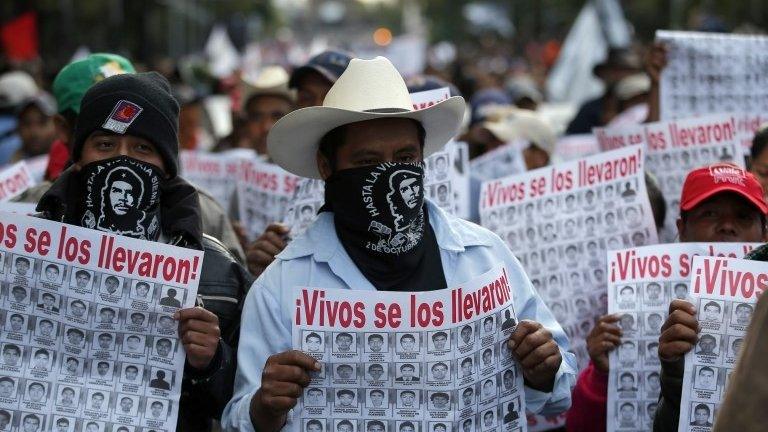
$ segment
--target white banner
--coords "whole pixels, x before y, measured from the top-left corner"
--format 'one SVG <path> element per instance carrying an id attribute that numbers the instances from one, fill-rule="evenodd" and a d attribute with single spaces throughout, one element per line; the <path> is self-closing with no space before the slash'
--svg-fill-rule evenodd
<path id="1" fill-rule="evenodd" d="M 523 265 L 533 284 L 569 337 L 572 350 L 576 353 L 581 369 L 589 362 L 584 341 L 596 318 L 606 312 L 606 251 L 657 243 L 657 235 L 645 186 L 643 171 L 644 152 L 641 146 L 634 146 L 483 183 L 480 195 L 480 223 L 501 237 Z"/>
<path id="2" fill-rule="evenodd" d="M 522 153 L 522 149 L 529 144 L 527 141 L 515 141 L 504 145 L 489 151 L 471 160 L 470 163 L 471 175 L 475 178 L 484 181 L 497 179 L 525 172 L 526 168 Z"/>
<path id="3" fill-rule="evenodd" d="M 609 285 L 608 294 L 608 313 L 621 315 L 618 324 L 623 333 L 621 345 L 609 354 L 610 368 L 608 386 L 607 430 L 652 430 L 653 420 L 656 412 L 660 389 L 660 365 L 658 355 L 658 343 L 662 324 L 666 321 L 670 302 L 675 299 L 691 300 L 689 282 L 691 278 L 692 262 L 695 256 L 741 257 L 760 244 L 724 243 L 676 243 L 621 250 L 608 252 Z"/>
<path id="4" fill-rule="evenodd" d="M 643 124 L 634 126 L 610 128 L 595 128 L 594 133 L 604 151 L 631 145 L 644 145 L 646 149 L 646 169 L 655 176 L 667 204 L 667 211 L 665 223 L 666 231 L 664 241 L 673 242 L 677 234 L 676 223 L 679 216 L 680 198 L 683 184 L 686 176 L 692 169 L 718 162 L 730 162 L 744 168 L 745 162 L 738 131 L 738 116 L 723 114 L 717 114 L 699 117 Z"/>
<path id="5" fill-rule="evenodd" d="M 237 181 L 240 177 L 244 166 L 258 159 L 255 152 L 245 152 L 239 151 L 231 153 L 208 153 L 192 151 L 181 151 L 180 155 L 181 171 L 183 178 L 210 195 L 218 202 L 227 213 L 231 212 Z"/>
<path id="6" fill-rule="evenodd" d="M 24 192 L 31 187 L 35 185 L 35 181 L 24 161 L 20 161 L 0 171 L 0 202 L 8 201 Z"/>
<path id="7" fill-rule="evenodd" d="M 672 119 L 719 112 L 740 113 L 738 125 L 740 135 L 749 139 L 742 142 L 745 148 L 751 147 L 751 138 L 759 125 L 768 120 L 768 87 L 764 85 L 768 80 L 768 37 L 761 35 L 745 35 L 668 31 L 656 31 L 656 39 L 668 46 L 668 63 L 662 72 L 660 83 L 660 113 L 662 119 Z"/>
<path id="8" fill-rule="evenodd" d="M 203 252 L 135 239 L 17 214 L 0 213 L 0 278 L 4 281 L 1 292 L 3 329 L 0 335 L 0 374 L 4 382 L 0 387 L 0 408 L 10 414 L 10 430 L 51 430 L 66 424 L 68 430 L 115 430 L 119 427 L 172 430 L 176 428 L 185 355 L 173 315 L 178 309 L 194 306 L 202 265 Z"/>
<path id="9" fill-rule="evenodd" d="M 295 412 L 300 420 L 294 430 L 309 431 L 318 430 L 439 432 L 444 431 L 526 431 L 523 379 L 521 371 L 508 348 L 507 341 L 516 325 L 516 315 L 505 269 L 499 266 L 460 287 L 428 292 L 402 293 L 382 293 L 354 290 L 327 290 L 297 287 L 295 294 L 297 308 L 293 328 L 293 346 L 320 361 L 324 369 L 313 375 Z"/>
<path id="10" fill-rule="evenodd" d="M 683 432 L 698 432 L 711 431 L 741 347 L 758 298 L 768 286 L 768 263 L 729 258 L 695 257 L 693 263 L 691 285 L 691 294 L 700 326 L 699 339 L 694 349 L 685 356 L 685 364 L 678 431 Z"/>
<path id="11" fill-rule="evenodd" d="M 294 195 L 300 178 L 271 163 L 255 160 L 241 165 L 241 171 L 236 183 L 236 194 L 240 221 L 245 229 L 249 239 L 253 240 L 263 233 L 266 228 L 270 223 L 284 221 L 289 202 Z"/>

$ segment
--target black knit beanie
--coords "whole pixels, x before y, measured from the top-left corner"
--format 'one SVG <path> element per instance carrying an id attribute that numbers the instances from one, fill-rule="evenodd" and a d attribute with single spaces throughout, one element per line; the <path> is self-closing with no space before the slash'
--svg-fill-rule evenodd
<path id="1" fill-rule="evenodd" d="M 84 95 L 75 127 L 72 160 L 79 161 L 84 144 L 89 135 L 98 129 L 112 134 L 124 134 L 144 138 L 154 145 L 165 162 L 167 175 L 174 178 L 178 172 L 178 127 L 179 107 L 171 92 L 170 84 L 166 79 L 156 72 L 132 74 L 119 74 L 105 79 L 92 86 Z"/>

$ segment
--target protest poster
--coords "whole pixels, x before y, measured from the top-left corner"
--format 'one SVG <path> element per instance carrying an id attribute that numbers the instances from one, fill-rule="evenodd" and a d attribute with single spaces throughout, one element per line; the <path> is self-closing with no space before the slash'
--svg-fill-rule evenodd
<path id="1" fill-rule="evenodd" d="M 225 211 L 230 212 L 233 202 L 237 184 L 235 180 L 240 177 L 243 166 L 258 158 L 254 151 L 240 151 L 233 153 L 208 153 L 184 150 L 180 152 L 181 174 L 185 179 L 201 190 L 214 198 L 222 207 Z"/>
<path id="2" fill-rule="evenodd" d="M 552 158 L 554 163 L 558 163 L 565 162 L 593 155 L 601 151 L 598 142 L 593 134 L 575 134 L 573 135 L 568 135 L 558 138 Z"/>
<path id="3" fill-rule="evenodd" d="M 652 430 L 653 420 L 656 412 L 660 389 L 660 364 L 658 356 L 658 343 L 662 324 L 666 321 L 670 302 L 675 299 L 692 300 L 689 283 L 691 279 L 693 259 L 697 256 L 724 257 L 742 257 L 760 244 L 738 243 L 676 243 L 612 251 L 608 252 L 609 287 L 608 292 L 608 313 L 621 315 L 618 324 L 622 328 L 623 335 L 620 346 L 609 354 L 610 369 L 608 383 L 607 430 Z"/>
<path id="4" fill-rule="evenodd" d="M 35 185 L 35 181 L 32 176 L 25 162 L 20 161 L 3 169 L 0 173 L 0 202 L 8 201 L 24 192 L 26 190 Z"/>
<path id="5" fill-rule="evenodd" d="M 314 430 L 348 432 L 376 430 L 394 432 L 407 430 L 415 432 L 470 431 L 526 431 L 523 376 L 506 343 L 517 323 L 505 267 L 498 266 L 459 287 L 435 291 L 407 293 L 391 292 L 385 294 L 360 290 L 297 288 L 295 292 L 296 311 L 293 328 L 293 347 L 306 353 L 321 362 L 322 370 L 311 375 L 311 381 L 294 411 L 296 423 L 293 430 L 310 431 Z"/>
<path id="6" fill-rule="evenodd" d="M 595 128 L 594 133 L 603 150 L 609 150 L 630 145 L 644 145 L 646 150 L 646 170 L 654 175 L 667 205 L 665 232 L 661 234 L 663 240 L 673 242 L 676 235 L 676 220 L 678 219 L 682 186 L 687 175 L 692 169 L 720 162 L 731 162 L 743 168 L 745 163 L 743 148 L 740 144 L 737 128 L 738 117 L 730 114 L 715 114 L 699 117 L 650 123 L 632 126 L 612 128 Z"/>
<path id="7" fill-rule="evenodd" d="M 662 120 L 666 120 L 720 112 L 740 113 L 737 125 L 744 148 L 751 148 L 751 139 L 758 127 L 768 120 L 768 88 L 762 84 L 768 81 L 768 69 L 764 66 L 768 60 L 768 37 L 761 35 L 744 35 L 675 31 L 656 31 L 656 40 L 665 44 L 668 48 L 667 65 L 662 71 L 660 81 L 660 114 Z"/>
<path id="8" fill-rule="evenodd" d="M 470 168 L 471 176 L 482 181 L 493 180 L 527 171 L 522 154 L 522 149 L 528 145 L 527 141 L 520 140 L 511 142 L 476 157 L 470 161 Z"/>
<path id="9" fill-rule="evenodd" d="M 49 156 L 47 155 L 43 155 L 30 158 L 24 160 L 30 173 L 32 177 L 36 183 L 42 182 L 45 178 L 45 173 L 47 169 L 49 160 Z"/>
<path id="10" fill-rule="evenodd" d="M 130 430 L 176 430 L 185 354 L 173 315 L 178 309 L 194 306 L 204 252 L 119 236 L 109 233 L 12 213 L 0 213 L 0 294 L 2 331 L 0 335 L 0 374 L 4 383 L 0 392 L 0 408 L 10 414 L 11 430 L 20 430 L 23 425 L 47 431 L 66 423 L 71 430 L 108 431 L 124 426 Z"/>
<path id="11" fill-rule="evenodd" d="M 259 160 L 253 160 L 241 164 L 240 173 L 236 182 L 236 196 L 239 219 L 246 231 L 248 238 L 252 240 L 258 237 L 270 223 L 283 221 L 290 200 L 294 195 L 300 178 L 273 164 Z"/>
<path id="12" fill-rule="evenodd" d="M 441 88 L 419 92 L 415 92 L 410 94 L 414 110 L 420 110 L 428 108 L 438 103 L 451 97 L 449 87 L 443 87 Z"/>
<path id="13" fill-rule="evenodd" d="M 298 183 L 294 194 L 285 212 L 282 222 L 290 229 L 289 236 L 294 239 L 305 232 L 315 219 L 325 201 L 324 193 L 325 181 L 318 179 L 301 178 Z"/>
<path id="14" fill-rule="evenodd" d="M 685 364 L 678 431 L 702 432 L 711 430 L 734 368 L 758 298 L 768 287 L 768 265 L 764 262 L 722 257 L 696 257 L 693 262 L 691 284 L 692 302 L 696 308 L 700 327 L 699 339 L 694 349 L 685 356 Z"/>
<path id="15" fill-rule="evenodd" d="M 646 190 L 643 173 L 644 155 L 642 146 L 632 146 L 589 157 L 483 183 L 480 194 L 480 223 L 501 237 L 521 262 L 536 289 L 568 336 L 581 368 L 585 367 L 589 358 L 586 351 L 585 339 L 597 317 L 604 314 L 607 306 L 606 285 L 606 251 L 657 243 L 657 234 Z"/>

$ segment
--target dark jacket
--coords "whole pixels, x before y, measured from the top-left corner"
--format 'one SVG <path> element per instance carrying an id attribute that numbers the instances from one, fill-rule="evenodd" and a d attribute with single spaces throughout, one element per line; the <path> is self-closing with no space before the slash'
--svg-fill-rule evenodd
<path id="1" fill-rule="evenodd" d="M 207 370 L 199 371 L 186 366 L 183 379 L 177 431 L 211 431 L 213 419 L 218 419 L 232 395 L 236 365 L 236 350 L 239 334 L 241 303 L 253 281 L 252 277 L 236 260 L 232 253 L 217 239 L 203 234 L 198 194 L 195 188 L 181 178 L 177 177 L 166 181 L 162 188 L 161 203 L 161 220 L 163 233 L 172 245 L 204 251 L 203 265 L 198 289 L 197 304 L 218 315 L 221 332 L 221 338 L 216 355 Z M 79 201 L 72 198 L 82 195 L 84 189 L 72 170 L 65 170 L 40 200 L 36 209 L 43 218 L 78 225 L 78 208 L 70 203 Z"/>
<path id="2" fill-rule="evenodd" d="M 655 432 L 677 431 L 679 421 L 684 369 L 684 359 L 681 359 L 675 362 L 669 362 L 661 361 L 661 391 L 656 415 L 654 419 L 653 430 Z M 764 245 L 753 250 L 743 258 L 747 259 L 759 261 L 768 261 L 768 245 Z"/>

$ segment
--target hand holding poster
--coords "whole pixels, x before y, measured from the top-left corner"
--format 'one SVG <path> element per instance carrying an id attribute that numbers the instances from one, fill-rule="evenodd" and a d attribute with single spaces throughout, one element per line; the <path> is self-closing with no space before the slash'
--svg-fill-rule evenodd
<path id="1" fill-rule="evenodd" d="M 668 241 L 673 241 L 675 236 L 668 233 L 675 231 L 675 224 L 679 214 L 681 189 L 686 176 L 692 169 L 718 162 L 730 162 L 744 168 L 744 156 L 737 129 L 737 117 L 729 114 L 717 114 L 700 117 L 651 123 L 633 126 L 613 128 L 595 128 L 594 133 L 603 150 L 610 150 L 631 145 L 644 145 L 646 149 L 646 169 L 655 176 L 667 204 L 665 227 L 669 230 L 666 236 Z"/>
<path id="2" fill-rule="evenodd" d="M 620 347 L 609 354 L 610 368 L 608 386 L 607 430 L 651 430 L 660 392 L 660 365 L 658 355 L 658 343 L 662 324 L 666 321 L 670 302 L 675 299 L 691 300 L 689 283 L 692 273 L 693 258 L 697 256 L 742 257 L 759 244 L 733 243 L 677 243 L 613 251 L 608 252 L 609 285 L 608 294 L 608 313 L 619 314 L 618 324 L 623 333 Z"/>
<path id="3" fill-rule="evenodd" d="M 588 360 L 584 340 L 597 318 L 605 313 L 606 303 L 605 251 L 657 243 L 657 235 L 645 186 L 643 170 L 644 156 L 642 146 L 634 146 L 483 183 L 481 190 L 480 212 L 481 224 L 499 235 L 522 263 L 533 284 L 569 337 L 580 367 L 585 367 Z"/>
<path id="4" fill-rule="evenodd" d="M 11 415 L 12 431 L 24 425 L 38 425 L 34 430 L 52 430 L 53 425 L 66 424 L 86 430 L 116 430 L 118 426 L 172 430 L 176 428 L 185 355 L 173 315 L 178 309 L 194 306 L 204 252 L 119 236 L 108 233 L 16 214 L 0 213 L 0 300 L 2 304 L 0 342 L 0 374 L 4 381 L 0 394 L 0 407 Z"/>
<path id="5" fill-rule="evenodd" d="M 693 262 L 691 285 L 691 294 L 701 329 L 697 346 L 686 355 L 680 411 L 679 431 L 703 432 L 710 431 L 734 367 L 758 298 L 768 286 L 768 265 L 763 262 L 717 257 L 696 257 Z"/>
<path id="6" fill-rule="evenodd" d="M 22 161 L 7 167 L 0 171 L 0 202 L 5 202 L 19 195 L 31 187 L 34 186 L 35 182 L 25 162 Z"/>
<path id="7" fill-rule="evenodd" d="M 258 160 L 254 160 L 242 164 L 240 174 L 236 183 L 239 219 L 246 230 L 249 239 L 253 240 L 261 234 L 270 223 L 284 220 L 285 214 L 289 200 L 293 197 L 300 178 L 284 170 L 276 165 Z"/>
<path id="8" fill-rule="evenodd" d="M 387 292 L 385 297 L 380 293 L 352 290 L 295 289 L 296 309 L 293 330 L 293 346 L 320 361 L 323 369 L 313 375 L 297 408 L 299 423 L 293 430 L 351 432 L 375 430 L 384 432 L 495 431 L 525 431 L 525 405 L 522 374 L 507 345 L 507 341 L 516 326 L 516 318 L 505 268 L 497 267 L 460 287 L 436 291 L 408 293 Z"/>

